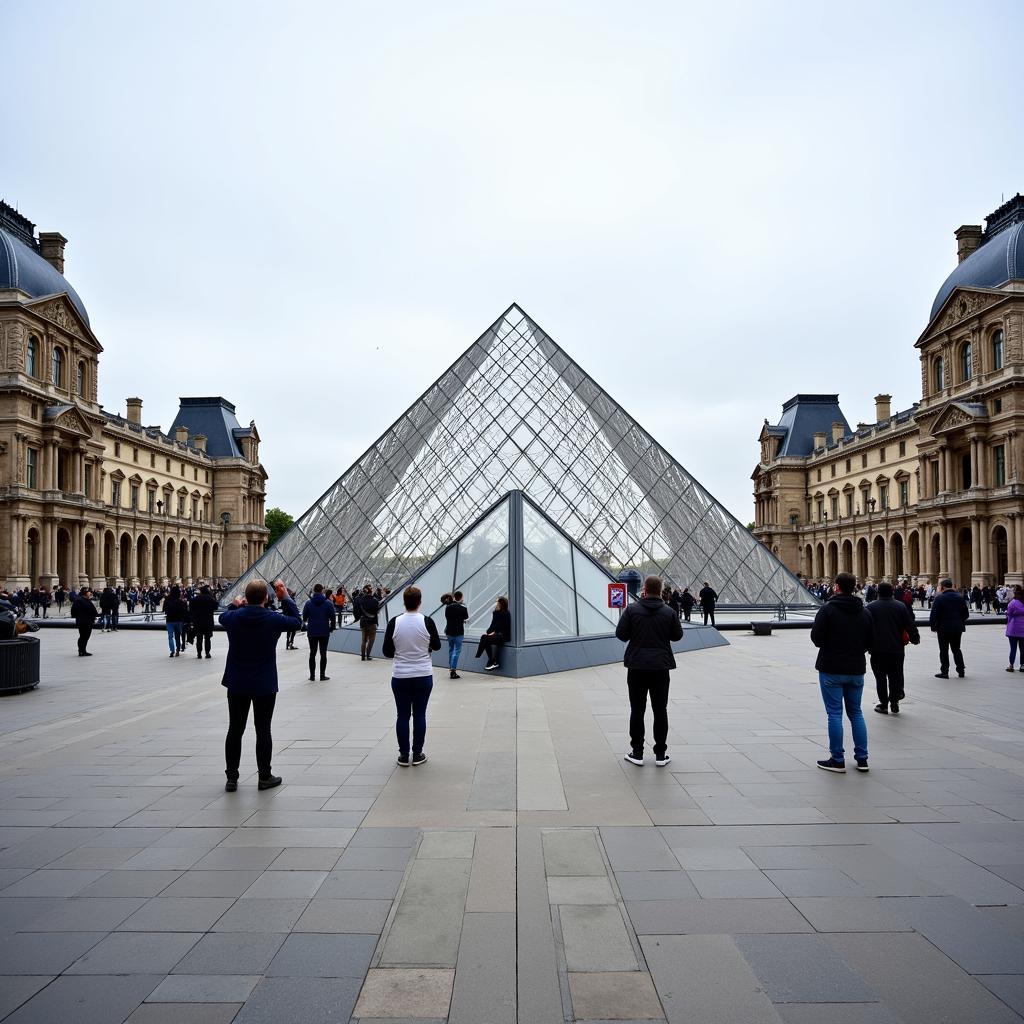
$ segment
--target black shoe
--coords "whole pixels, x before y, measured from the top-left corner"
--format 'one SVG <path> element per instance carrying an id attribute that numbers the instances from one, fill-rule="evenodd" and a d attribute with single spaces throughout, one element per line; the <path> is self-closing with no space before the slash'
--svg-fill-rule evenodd
<path id="1" fill-rule="evenodd" d="M 935 678 L 944 679 L 948 679 L 949 677 L 948 673 L 944 673 L 940 672 L 935 674 Z"/>
<path id="2" fill-rule="evenodd" d="M 965 671 L 957 670 L 957 674 L 959 678 L 964 678 L 965 676 Z"/>
<path id="3" fill-rule="evenodd" d="M 176 656 L 174 652 L 170 652 L 169 655 L 170 658 L 172 658 Z"/>
<path id="4" fill-rule="evenodd" d="M 857 770 L 860 772 L 869 772 L 868 762 L 867 758 L 856 758 Z"/>
<path id="5" fill-rule="evenodd" d="M 80 656 L 84 656 L 89 657 L 87 656 L 92 656 L 92 654 L 93 653 L 85 651 L 87 652 L 82 652 Z M 1021 670 L 1024 671 L 1024 669 Z"/>
<path id="6" fill-rule="evenodd" d="M 372 656 L 368 655 L 366 657 L 366 661 L 371 661 L 373 660 Z"/>
<path id="7" fill-rule="evenodd" d="M 233 779 L 228 779 L 225 784 L 225 792 L 236 792 L 238 787 L 237 780 Z"/>
<path id="8" fill-rule="evenodd" d="M 668 765 L 671 761 L 671 757 L 666 751 L 661 755 L 656 755 L 655 764 L 660 767 Z"/>
<path id="9" fill-rule="evenodd" d="M 459 678 L 455 670 L 450 670 L 450 674 L 449 678 L 454 679 Z M 1012 666 L 1009 671 L 1013 671 Z"/>
<path id="10" fill-rule="evenodd" d="M 211 653 L 207 652 L 205 655 L 206 660 L 207 659 L 209 659 L 212 657 Z"/>
<path id="11" fill-rule="evenodd" d="M 270 775 L 265 778 L 260 778 L 258 782 L 258 788 L 260 791 L 278 787 L 282 782 L 282 778 L 277 776 Z"/>
<path id="12" fill-rule="evenodd" d="M 417 766 L 427 762 L 427 758 L 426 756 L 422 751 L 418 753 L 413 752 L 411 762 L 413 766 Z"/>
<path id="13" fill-rule="evenodd" d="M 320 681 L 329 681 L 330 679 L 331 678 L 325 675 L 321 675 L 320 677 Z"/>
<path id="14" fill-rule="evenodd" d="M 874 708 L 875 711 L 881 714 L 888 714 L 888 708 L 886 704 L 878 703 Z"/>
<path id="15" fill-rule="evenodd" d="M 399 753 L 397 760 L 397 765 L 400 767 L 408 767 L 410 764 L 410 758 L 408 754 L 403 754 Z"/>
<path id="16" fill-rule="evenodd" d="M 816 763 L 819 768 L 828 771 L 839 773 L 846 773 L 845 762 L 835 760 L 833 757 L 826 760 L 818 760 Z"/>
<path id="17" fill-rule="evenodd" d="M 309 679 L 309 681 L 315 681 L 315 676 L 312 674 L 310 674 Z"/>
<path id="18" fill-rule="evenodd" d="M 891 713 L 897 716 L 900 712 L 899 703 L 894 701 L 895 702 L 891 702 Z"/>
<path id="19" fill-rule="evenodd" d="M 497 662 L 485 665 L 485 671 L 491 671 L 497 669 L 499 666 Z"/>
<path id="20" fill-rule="evenodd" d="M 361 655 L 360 659 L 361 661 L 365 661 L 366 659 L 365 655 Z"/>
<path id="21" fill-rule="evenodd" d="M 202 654 L 201 653 L 197 653 L 197 656 L 196 654 L 197 659 L 201 659 L 202 658 Z"/>
<path id="22" fill-rule="evenodd" d="M 643 753 L 630 750 L 625 756 L 624 754 L 624 759 L 635 765 L 643 765 Z"/>

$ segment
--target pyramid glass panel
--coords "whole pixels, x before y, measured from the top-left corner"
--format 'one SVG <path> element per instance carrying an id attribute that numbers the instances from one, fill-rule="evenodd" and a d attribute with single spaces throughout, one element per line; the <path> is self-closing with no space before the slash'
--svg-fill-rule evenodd
<path id="1" fill-rule="evenodd" d="M 699 588 L 705 578 L 713 583 L 723 605 L 810 605 L 816 602 L 793 576 L 520 308 L 512 305 L 438 379 L 227 593 L 230 600 L 252 578 L 284 578 L 301 596 L 316 582 L 352 587 L 369 582 L 396 590 L 445 550 L 505 494 L 519 490 L 573 542 L 615 576 L 626 567 L 659 574 L 674 586 Z M 470 614 L 483 614 L 482 603 L 510 590 L 507 530 L 504 542 L 484 532 L 466 549 L 465 557 L 479 564 L 467 578 L 451 585 L 476 591 Z M 573 628 L 594 628 L 602 615 L 603 596 L 572 608 Z M 541 566 L 580 596 L 564 575 L 565 557 L 558 564 L 534 550 Z M 546 614 L 569 623 L 561 597 L 550 591 Z"/>

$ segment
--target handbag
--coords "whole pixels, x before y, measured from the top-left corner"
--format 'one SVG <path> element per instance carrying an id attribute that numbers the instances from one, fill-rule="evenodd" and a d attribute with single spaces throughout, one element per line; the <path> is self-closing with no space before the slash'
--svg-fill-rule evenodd
<path id="1" fill-rule="evenodd" d="M 910 636 L 907 630 L 902 630 L 902 634 L 901 638 L 903 646 L 907 646 L 910 642 Z"/>

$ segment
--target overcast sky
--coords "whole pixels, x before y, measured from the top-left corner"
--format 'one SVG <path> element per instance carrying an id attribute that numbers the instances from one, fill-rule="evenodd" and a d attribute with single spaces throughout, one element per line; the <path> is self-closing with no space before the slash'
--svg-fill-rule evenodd
<path id="1" fill-rule="evenodd" d="M 68 236 L 66 274 L 84 300 L 101 343 L 100 400 L 122 413 L 127 395 L 143 397 L 145 422 L 169 426 L 181 395 L 223 394 L 260 428 L 271 504 L 299 515 L 506 306 L 515 300 L 744 523 L 752 519 L 751 480 L 762 422 L 798 391 L 837 392 L 849 421 L 873 420 L 873 395 L 890 391 L 899 410 L 919 399 L 920 375 L 915 348 L 936 291 L 955 264 L 954 228 L 981 219 L 1024 186 L 1019 60 L 1024 42 L 1024 3 L 582 3 L 101 2 L 0 0 L 6 87 L 0 148 L 0 195 L 44 229 Z"/>

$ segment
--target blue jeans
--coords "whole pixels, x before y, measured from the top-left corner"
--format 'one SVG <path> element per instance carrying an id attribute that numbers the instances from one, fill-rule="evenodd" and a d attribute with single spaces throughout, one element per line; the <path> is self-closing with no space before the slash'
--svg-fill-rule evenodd
<path id="1" fill-rule="evenodd" d="M 409 721 L 411 715 L 413 722 L 412 753 L 422 753 L 426 729 L 426 710 L 433 684 L 433 676 L 423 676 L 410 678 L 392 678 L 391 684 L 396 706 L 396 732 L 400 754 L 407 756 L 410 752 Z"/>
<path id="2" fill-rule="evenodd" d="M 464 638 L 461 634 L 460 636 L 447 636 L 449 651 L 449 666 L 451 671 L 456 671 L 463 643 Z"/>
<path id="3" fill-rule="evenodd" d="M 843 741 L 844 737 L 843 708 L 845 703 L 846 714 L 850 721 L 853 736 L 855 759 L 867 759 L 867 730 L 861 707 L 864 679 L 864 675 L 844 675 L 819 672 L 820 688 L 828 719 L 828 731 L 830 752 L 833 759 L 840 762 L 845 762 Z"/>
<path id="4" fill-rule="evenodd" d="M 185 627 L 185 623 L 166 623 L 167 634 L 169 650 L 172 653 L 183 649 L 184 645 Z"/>

